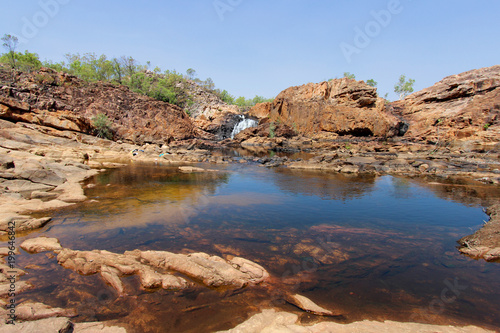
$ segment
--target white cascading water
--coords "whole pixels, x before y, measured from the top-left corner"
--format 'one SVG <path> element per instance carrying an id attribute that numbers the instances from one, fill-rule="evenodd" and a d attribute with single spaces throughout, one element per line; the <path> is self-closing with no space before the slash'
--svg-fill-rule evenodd
<path id="1" fill-rule="evenodd" d="M 256 120 L 245 118 L 245 116 L 241 116 L 241 120 L 242 119 L 233 129 L 231 133 L 231 139 L 234 139 L 235 136 L 242 131 L 248 128 L 255 127 L 259 124 L 258 123 Z"/>

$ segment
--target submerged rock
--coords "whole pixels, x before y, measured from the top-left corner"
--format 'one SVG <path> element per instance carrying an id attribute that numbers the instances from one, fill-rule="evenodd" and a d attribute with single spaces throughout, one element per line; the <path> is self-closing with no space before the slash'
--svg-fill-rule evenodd
<path id="1" fill-rule="evenodd" d="M 179 254 L 163 251 L 142 251 L 138 250 L 128 251 L 123 254 L 118 254 L 103 250 L 85 251 L 77 251 L 61 247 L 59 241 L 54 238 L 39 237 L 24 241 L 20 246 L 26 251 L 36 253 L 47 251 L 53 251 L 58 254 L 57 259 L 60 265 L 84 275 L 95 274 L 99 273 L 103 279 L 121 294 L 125 293 L 121 277 L 138 274 L 143 288 L 183 289 L 193 284 L 177 274 L 181 273 L 196 281 L 200 281 L 208 287 L 240 287 L 250 284 L 257 284 L 266 280 L 269 276 L 268 272 L 261 266 L 247 259 L 237 257 L 226 259 L 216 256 L 211 256 L 205 253 Z"/>

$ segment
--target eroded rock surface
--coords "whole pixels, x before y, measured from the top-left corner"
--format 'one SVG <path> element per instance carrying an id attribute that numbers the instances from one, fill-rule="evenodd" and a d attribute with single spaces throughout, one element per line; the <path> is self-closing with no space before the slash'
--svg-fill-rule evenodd
<path id="1" fill-rule="evenodd" d="M 273 102 L 269 116 L 271 121 L 285 124 L 303 134 L 309 135 L 322 132 L 329 132 L 341 135 L 390 137 L 404 134 L 404 124 L 392 114 L 388 113 L 383 99 L 377 96 L 376 88 L 369 86 L 362 81 L 357 81 L 347 78 L 343 78 L 315 84 L 311 83 L 301 86 L 288 88 L 280 93 Z M 257 113 L 265 113 L 266 106 L 259 105 Z"/>
<path id="2" fill-rule="evenodd" d="M 497 143 L 500 135 L 500 65 L 478 69 L 447 77 L 434 85 L 408 96 L 404 100 L 391 103 L 395 110 L 409 122 L 409 129 L 406 136 L 422 140 L 428 140 L 433 142 L 444 141 L 469 141 L 474 140 L 484 143 Z"/>
<path id="3" fill-rule="evenodd" d="M 140 144 L 149 142 L 162 143 L 177 139 L 193 138 L 195 134 L 195 128 L 189 117 L 181 108 L 171 104 L 155 100 L 149 97 L 132 92 L 128 87 L 101 82 L 88 83 L 68 74 L 42 67 L 37 73 L 18 73 L 16 81 L 12 82 L 12 76 L 6 71 L 0 69 L 0 78 L 9 84 L 0 88 L 0 118 L 16 122 L 23 122 L 43 125 L 57 129 L 74 131 L 89 134 L 93 132 L 92 118 L 98 114 L 106 114 L 113 124 L 112 128 L 116 138 Z"/>
<path id="4" fill-rule="evenodd" d="M 59 241 L 53 238 L 40 237 L 27 240 L 20 246 L 31 252 L 54 251 L 57 255 L 58 263 L 64 267 L 85 275 L 100 273 L 103 279 L 120 293 L 124 293 L 124 288 L 120 278 L 127 275 L 139 275 L 143 288 L 183 289 L 193 283 L 178 274 L 186 276 L 196 281 L 200 281 L 208 287 L 240 287 L 250 284 L 257 284 L 266 280 L 269 276 L 268 272 L 261 266 L 249 260 L 237 257 L 233 257 L 226 260 L 217 256 L 211 256 L 205 253 L 179 254 L 163 251 L 142 251 L 138 250 L 128 251 L 123 254 L 118 254 L 103 250 L 85 251 L 77 251 L 60 247 Z"/>

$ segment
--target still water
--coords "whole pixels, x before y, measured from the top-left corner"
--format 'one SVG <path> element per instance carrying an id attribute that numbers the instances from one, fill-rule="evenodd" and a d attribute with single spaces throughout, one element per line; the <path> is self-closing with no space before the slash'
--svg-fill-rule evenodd
<path id="1" fill-rule="evenodd" d="M 235 291 L 216 291 L 200 286 L 177 292 L 141 290 L 136 277 L 124 278 L 128 296 L 120 297 L 97 276 L 83 276 L 59 266 L 52 254 L 18 255 L 18 262 L 29 273 L 23 278 L 34 284 L 35 288 L 22 294 L 20 298 L 42 301 L 48 305 L 75 308 L 81 313 L 74 321 L 109 320 L 127 324 L 131 332 L 209 332 L 233 327 L 261 309 L 272 307 L 302 313 L 283 300 L 286 293 L 299 293 L 326 307 L 341 312 L 344 316 L 324 319 L 301 313 L 301 321 L 329 320 L 348 322 L 365 319 L 408 321 L 460 325 L 472 324 L 494 329 L 500 327 L 500 264 L 474 260 L 459 254 L 456 241 L 478 229 L 488 218 L 483 209 L 484 202 L 500 197 L 499 189 L 478 184 L 380 176 L 350 176 L 318 172 L 295 171 L 284 168 L 269 169 L 251 165 L 235 164 L 222 166 L 199 165 L 214 170 L 198 173 L 181 173 L 176 166 L 136 165 L 108 171 L 86 181 L 87 202 L 54 213 L 54 220 L 42 229 L 19 238 L 19 244 L 23 239 L 40 235 L 59 238 L 64 247 L 79 250 L 101 249 L 121 253 L 128 250 L 162 250 L 183 253 L 202 251 L 214 255 L 237 255 L 254 261 L 265 267 L 272 275 L 271 282 Z"/>

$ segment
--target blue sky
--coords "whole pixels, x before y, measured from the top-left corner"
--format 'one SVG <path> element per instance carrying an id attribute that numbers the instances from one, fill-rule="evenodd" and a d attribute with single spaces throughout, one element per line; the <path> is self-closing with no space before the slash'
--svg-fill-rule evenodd
<path id="1" fill-rule="evenodd" d="M 500 1 L 426 0 L 328 0 L 165 0 L 161 1 L 95 0 L 25 0 L 21 1 L 1 0 L 0 35 L 10 33 L 19 36 L 23 43 L 17 48 L 38 53 L 42 59 L 58 61 L 64 60 L 64 54 L 93 52 L 111 57 L 125 55 L 132 56 L 144 64 L 149 60 L 153 66 L 185 73 L 188 68 L 194 68 L 201 79 L 211 77 L 218 88 L 225 89 L 235 96 L 251 97 L 258 95 L 273 97 L 288 87 L 342 76 L 344 72 L 354 73 L 359 80 L 375 79 L 378 83 L 379 95 L 389 92 L 389 99 L 398 99 L 392 88 L 402 73 L 416 80 L 415 89 L 420 90 L 433 84 L 446 76 L 477 68 L 500 64 Z"/>

